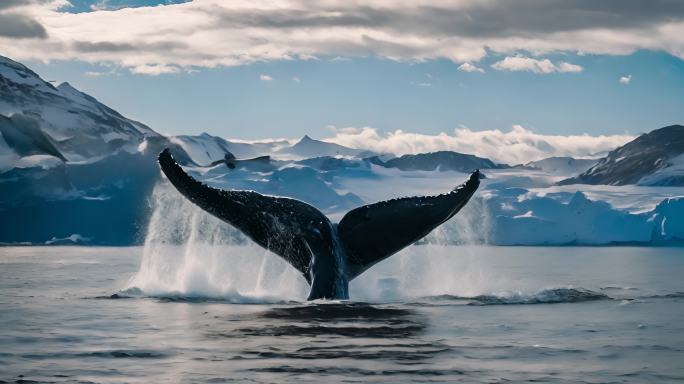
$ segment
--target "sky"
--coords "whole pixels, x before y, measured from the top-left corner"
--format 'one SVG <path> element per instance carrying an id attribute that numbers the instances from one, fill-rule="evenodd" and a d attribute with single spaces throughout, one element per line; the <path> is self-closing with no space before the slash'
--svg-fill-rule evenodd
<path id="1" fill-rule="evenodd" d="M 372 132 L 388 135 L 403 132 L 430 135 L 468 131 L 532 132 L 547 135 L 634 135 L 672 124 L 684 124 L 684 1 L 581 0 L 433 1 L 235 1 L 197 0 L 192 2 L 144 0 L 5 0 L 0 3 L 0 54 L 26 64 L 47 80 L 66 81 L 125 115 L 167 134 L 196 134 L 204 132 L 231 138 L 253 139 L 303 136 L 348 138 L 350 133 Z M 357 142 L 369 136 L 357 135 Z"/>

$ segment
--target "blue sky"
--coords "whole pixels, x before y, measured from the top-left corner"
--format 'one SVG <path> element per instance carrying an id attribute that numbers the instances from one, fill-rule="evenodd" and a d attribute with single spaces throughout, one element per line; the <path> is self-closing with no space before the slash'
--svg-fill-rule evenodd
<path id="1" fill-rule="evenodd" d="M 51 0 L 41 10 L 13 8 L 0 12 L 22 12 L 43 26 L 46 32 L 37 38 L 0 39 L 0 53 L 25 63 L 48 80 L 67 81 L 125 115 L 139 120 L 161 132 L 173 134 L 209 133 L 234 138 L 297 137 L 307 133 L 319 137 L 330 136 L 330 127 L 374 127 L 381 131 L 402 130 L 426 134 L 449 132 L 462 125 L 474 130 L 509 129 L 515 123 L 542 134 L 635 134 L 684 121 L 684 39 L 677 37 L 684 29 L 684 11 L 664 1 L 662 10 L 623 9 L 586 9 L 587 2 L 571 1 L 554 8 L 552 2 L 530 9 L 530 2 L 483 3 L 467 9 L 443 9 L 430 13 L 423 8 L 407 9 L 380 4 L 357 9 L 340 4 L 344 18 L 331 20 L 330 8 L 307 12 L 294 0 L 280 4 L 282 9 L 254 9 L 249 2 L 229 7 L 211 0 L 182 4 L 177 1 L 96 1 L 72 0 L 72 6 L 49 7 Z M 598 14 L 602 16 L 578 21 L 535 24 L 528 14 L 557 17 L 561 9 L 571 15 Z M 452 28 L 463 14 L 478 21 L 468 28 Z M 193 25 L 188 19 L 201 14 L 212 16 Z M 424 28 L 418 21 L 436 19 L 434 28 Z M 653 39 L 641 41 L 639 35 L 658 31 Z M 498 20 L 503 13 L 510 24 L 487 23 Z M 440 14 L 450 12 L 453 19 L 438 20 Z M 162 30 L 167 20 L 170 32 L 150 33 Z M 479 71 L 462 71 L 464 63 Z M 517 57 L 524 65 L 510 65 Z M 211 27 L 219 20 L 226 25 Z"/>
<path id="2" fill-rule="evenodd" d="M 69 4 L 62 7 L 61 11 L 74 13 L 89 12 L 96 10 L 115 10 L 130 7 L 140 7 L 175 4 L 185 2 L 188 0 L 69 0 Z"/>
<path id="3" fill-rule="evenodd" d="M 594 56 L 572 57 L 572 61 L 585 67 L 582 73 L 537 74 L 525 72 L 503 72 L 485 68 L 485 73 L 460 72 L 452 61 L 440 60 L 412 64 L 374 58 L 355 58 L 342 61 L 326 59 L 315 61 L 281 61 L 237 67 L 199 70 L 195 73 L 178 73 L 155 76 L 137 75 L 124 70 L 105 76 L 88 76 L 84 73 L 109 69 L 78 62 L 30 63 L 31 67 L 47 79 L 67 81 L 128 116 L 141 120 L 159 131 L 177 134 L 207 132 L 224 136 L 250 139 L 268 137 L 297 137 L 307 133 L 320 137 L 331 134 L 327 126 L 346 127 L 370 126 L 383 130 L 401 130 L 433 134 L 464 125 L 473 130 L 498 129 L 506 130 L 516 123 L 545 134 L 600 134 L 639 133 L 674 123 L 684 123 L 684 61 L 667 54 L 643 51 L 627 56 Z M 630 75 L 630 84 L 619 83 L 620 77 Z M 260 80 L 261 75 L 271 76 L 271 81 Z"/>

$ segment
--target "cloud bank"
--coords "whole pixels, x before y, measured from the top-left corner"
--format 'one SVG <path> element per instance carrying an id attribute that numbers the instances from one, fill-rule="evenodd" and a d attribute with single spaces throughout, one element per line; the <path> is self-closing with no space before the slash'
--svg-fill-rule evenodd
<path id="1" fill-rule="evenodd" d="M 537 134 L 519 125 L 514 125 L 510 131 L 506 132 L 495 130 L 473 131 L 467 128 L 456 128 L 452 134 L 443 133 L 432 135 L 405 132 L 400 130 L 388 133 L 381 133 L 371 127 L 357 128 L 333 128 L 335 135 L 325 140 L 350 147 L 367 149 L 382 153 L 392 153 L 398 155 L 450 150 L 489 158 L 497 162 L 509 164 L 520 164 L 553 156 L 571 156 L 576 158 L 597 157 L 634 139 L 632 135 L 591 136 L 587 134 L 566 136 Z"/>
<path id="2" fill-rule="evenodd" d="M 577 71 L 582 69 L 569 63 L 546 63 L 541 55 L 560 52 L 621 55 L 640 49 L 661 50 L 684 59 L 684 1 L 652 0 L 647 5 L 637 0 L 553 0 L 543 1 L 517 0 L 494 1 L 484 0 L 407 1 L 371 0 L 362 2 L 326 0 L 313 2 L 301 0 L 247 1 L 196 0 L 188 3 L 76 13 L 63 12 L 69 6 L 68 0 L 5 0 L 0 7 L 0 53 L 21 60 L 31 59 L 48 60 L 58 59 L 113 63 L 130 69 L 137 73 L 158 74 L 193 68 L 242 65 L 269 60 L 307 60 L 319 57 L 347 57 L 374 56 L 396 60 L 419 61 L 434 59 L 447 59 L 459 63 L 476 63 L 492 53 L 514 57 L 513 62 L 501 63 L 502 68 L 521 61 L 512 55 L 523 52 L 538 59 L 528 70 L 540 73 Z"/>

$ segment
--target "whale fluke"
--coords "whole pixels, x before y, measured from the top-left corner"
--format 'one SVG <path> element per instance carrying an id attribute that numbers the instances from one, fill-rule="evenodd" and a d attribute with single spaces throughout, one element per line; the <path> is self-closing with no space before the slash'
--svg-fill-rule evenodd
<path id="1" fill-rule="evenodd" d="M 349 274 L 350 280 L 354 278 L 372 266 L 426 236 L 435 228 L 453 217 L 469 200 L 479 186 L 480 173 L 477 169 L 470 177 L 467 182 L 448 193 L 435 196 L 427 196 L 400 198 L 368 205 L 351 210 L 343 217 L 338 226 L 339 235 L 347 249 Z"/>
<path id="2" fill-rule="evenodd" d="M 330 232 L 331 225 L 326 216 L 310 205 L 295 199 L 263 195 L 252 191 L 228 191 L 212 188 L 192 178 L 175 161 L 167 148 L 160 153 L 158 160 L 163 172 L 178 191 L 199 207 L 234 226 L 256 243 L 281 257 L 298 270 L 310 281 L 309 270 L 312 254 L 312 245 L 331 242 L 324 235 Z"/>
<path id="3" fill-rule="evenodd" d="M 166 148 L 159 156 L 159 163 L 163 172 L 179 192 L 199 207 L 232 225 L 258 244 L 280 256 L 302 273 L 312 289 L 307 299 L 348 299 L 348 282 L 375 264 L 426 236 L 435 228 L 451 218 L 467 203 L 479 186 L 480 172 L 475 170 L 467 182 L 448 193 L 435 196 L 413 197 L 389 200 L 356 208 L 347 213 L 338 225 L 332 224 L 326 216 L 312 206 L 296 199 L 263 195 L 253 191 L 223 190 L 212 188 L 192 178 L 175 161 Z"/>

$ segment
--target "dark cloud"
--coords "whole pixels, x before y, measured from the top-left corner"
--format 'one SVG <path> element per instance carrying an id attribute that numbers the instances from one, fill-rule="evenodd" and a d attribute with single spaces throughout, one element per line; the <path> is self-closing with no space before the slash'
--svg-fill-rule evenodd
<path id="1" fill-rule="evenodd" d="M 81 52 L 121 52 L 144 51 L 158 51 L 171 50 L 185 48 L 186 44 L 175 42 L 142 43 L 139 44 L 127 43 L 101 42 L 78 41 L 73 44 L 75 49 Z"/>
<path id="2" fill-rule="evenodd" d="M 453 8 L 446 6 L 397 7 L 347 6 L 346 2 L 336 7 L 319 8 L 303 5 L 296 9 L 274 10 L 263 12 L 208 9 L 221 25 L 244 26 L 278 29 L 332 27 L 361 27 L 424 35 L 435 35 L 473 37 L 508 37 L 512 35 L 526 36 L 532 34 L 562 32 L 599 28 L 618 29 L 628 29 L 659 25 L 666 22 L 684 20 L 684 0 L 654 0 L 646 2 L 642 0 L 549 0 L 545 1 L 529 0 L 506 0 L 502 1 L 475 1 L 462 8 Z"/>
<path id="3" fill-rule="evenodd" d="M 365 48 L 369 50 L 369 53 L 380 51 L 385 52 L 386 55 L 391 56 L 403 57 L 411 55 L 415 53 L 411 49 L 404 45 L 386 41 L 374 38 L 367 35 L 363 35 L 362 38 Z"/>
<path id="4" fill-rule="evenodd" d="M 0 11 L 3 10 L 16 7 L 25 5 L 40 4 L 46 3 L 50 0 L 0 0 Z"/>
<path id="5" fill-rule="evenodd" d="M 47 38 L 47 33 L 45 29 L 40 23 L 33 19 L 22 14 L 8 13 L 0 13 L 0 36 L 15 38 Z"/>
<path id="6" fill-rule="evenodd" d="M 59 36 L 41 41 L 26 40 L 26 51 L 16 41 L 16 48 L 40 58 L 83 58 L 94 61 L 115 61 L 141 72 L 160 71 L 194 66 L 205 67 L 248 64 L 261 61 L 310 57 L 372 55 L 400 60 L 422 60 L 445 58 L 459 63 L 480 61 L 490 52 L 509 55 L 520 53 L 535 56 L 556 52 L 582 52 L 590 54 L 627 54 L 642 49 L 661 50 L 684 59 L 684 0 L 497 0 L 389 2 L 385 0 L 315 2 L 308 0 L 290 0 L 285 3 L 262 2 L 252 7 L 243 3 L 211 1 L 104 12 L 87 12 L 67 16 L 68 7 L 57 9 L 47 7 L 41 11 L 50 17 L 32 19 L 26 16 L 18 16 L 24 9 L 22 0 L 0 0 L 0 36 L 27 37 L 44 37 L 52 22 L 59 29 L 69 17 L 75 24 L 61 30 Z M 71 0 L 85 11 L 90 10 L 91 0 Z M 101 5 L 128 5 L 132 0 L 111 0 Z M 580 68 L 561 63 L 567 72 Z M 158 4 L 161 0 L 136 0 Z M 34 3 L 48 0 L 25 0 Z M 44 29 L 36 20 L 46 23 Z"/>
<path id="7" fill-rule="evenodd" d="M 11 8 L 17 6 L 26 4 L 27 2 L 23 0 L 2 0 L 4 1 L 0 1 L 0 10 Z"/>
<path id="8" fill-rule="evenodd" d="M 660 25 L 667 22 L 684 20 L 684 1 L 654 0 L 647 2 L 639 0 L 604 0 L 600 1 L 580 0 L 550 0 L 546 1 L 524 0 L 478 3 L 464 10 L 445 9 L 438 7 L 424 7 L 419 10 L 417 20 L 409 17 L 396 22 L 396 26 L 405 23 L 411 28 L 429 33 L 440 33 L 470 37 L 491 37 L 517 35 L 522 36 L 593 29 L 632 29 Z"/>
<path id="9" fill-rule="evenodd" d="M 74 43 L 74 47 L 79 51 L 84 52 L 120 52 L 133 51 L 137 49 L 133 44 L 125 43 L 99 42 L 95 42 L 79 41 Z"/>

